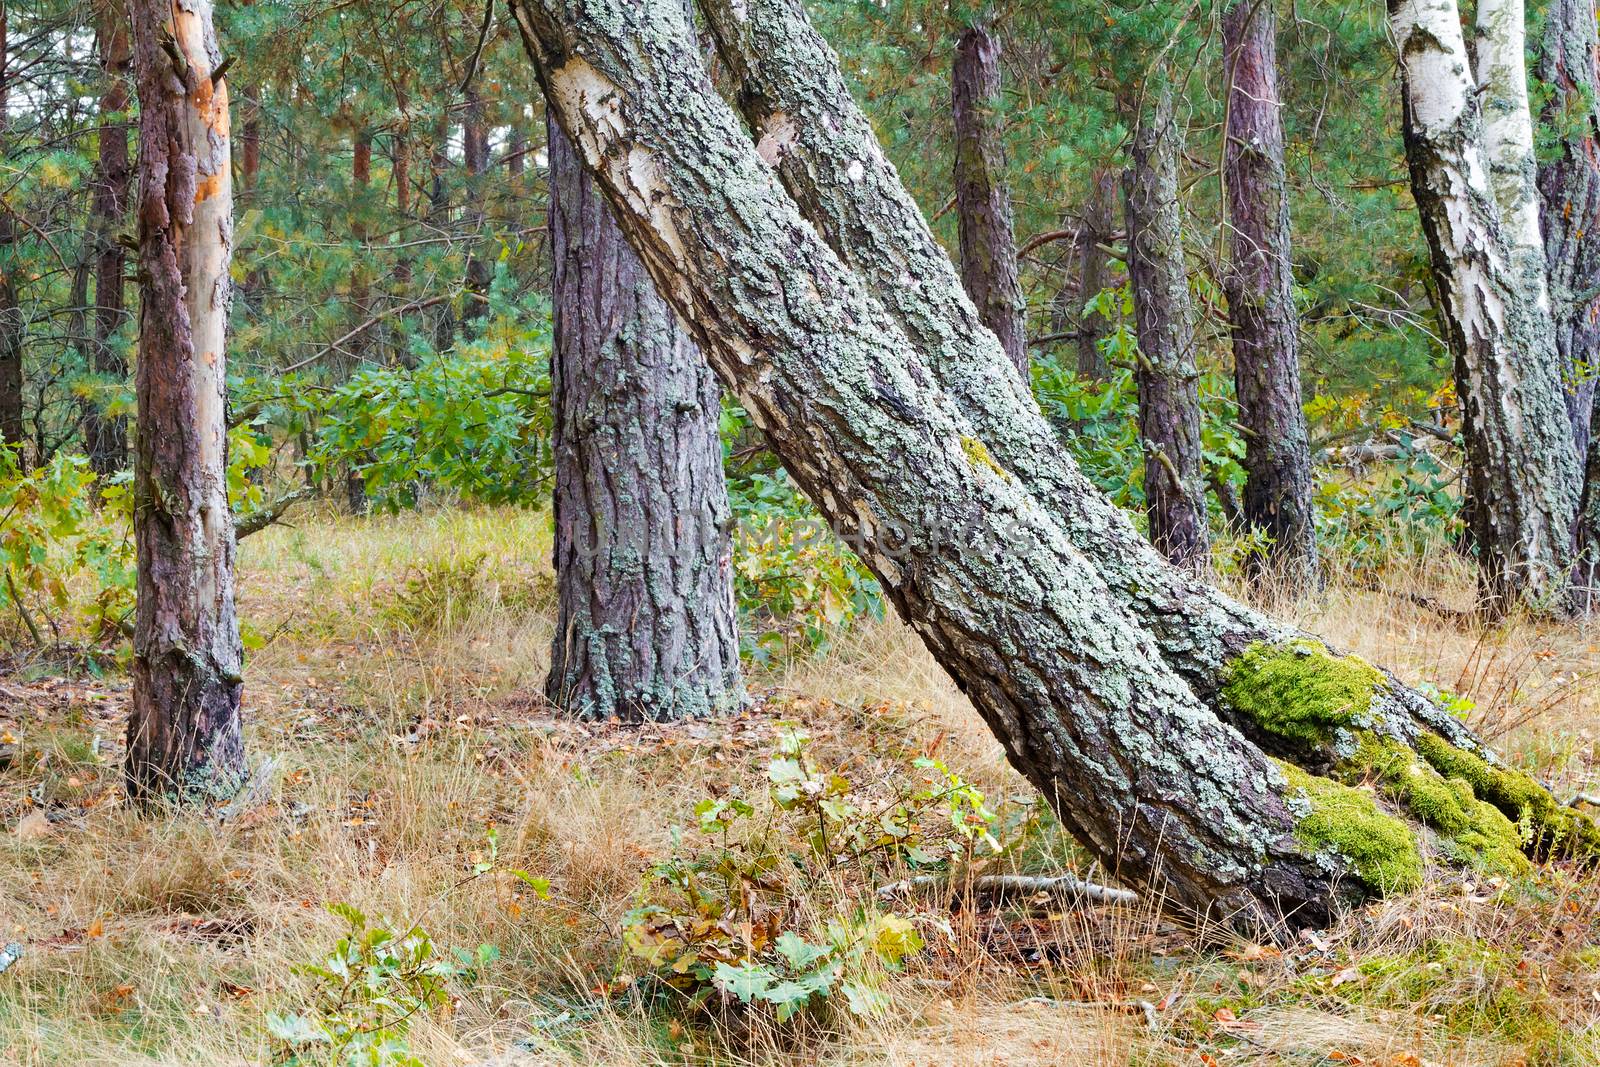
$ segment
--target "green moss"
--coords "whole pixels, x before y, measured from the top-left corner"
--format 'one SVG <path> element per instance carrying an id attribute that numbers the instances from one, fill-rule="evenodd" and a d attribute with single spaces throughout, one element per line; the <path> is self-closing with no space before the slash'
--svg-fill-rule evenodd
<path id="1" fill-rule="evenodd" d="M 1444 777 L 1462 780 L 1469 784 L 1474 794 L 1520 826 L 1525 825 L 1532 836 L 1530 843 L 1540 852 L 1565 850 L 1595 858 L 1600 857 L 1600 828 L 1588 817 L 1559 804 L 1547 790 L 1529 775 L 1511 769 L 1494 767 L 1477 755 L 1455 747 L 1437 735 L 1429 733 L 1417 738 L 1416 748 L 1431 767 Z"/>
<path id="2" fill-rule="evenodd" d="M 978 439 L 968 436 L 961 436 L 960 443 L 962 450 L 970 463 L 975 467 L 985 467 L 991 470 L 1005 480 L 1010 480 L 1010 475 L 992 456 L 984 444 Z"/>
<path id="3" fill-rule="evenodd" d="M 1232 707 L 1248 716 L 1270 734 L 1303 746 L 1319 747 L 1327 742 L 1332 730 L 1358 723 L 1370 712 L 1374 694 L 1384 679 L 1380 671 L 1357 656 L 1333 656 L 1317 642 L 1301 639 L 1278 645 L 1260 643 L 1253 645 L 1226 667 L 1222 693 Z"/>
<path id="4" fill-rule="evenodd" d="M 1330 853 L 1348 863 L 1359 879 L 1382 894 L 1407 892 L 1422 885 L 1424 868 L 1415 838 L 1405 822 L 1380 810 L 1374 798 L 1367 792 L 1307 773 L 1292 765 L 1279 762 L 1292 790 L 1298 790 L 1310 810 L 1297 821 L 1296 839 L 1316 853 Z"/>
<path id="5" fill-rule="evenodd" d="M 1484 873 L 1518 875 L 1532 868 L 1522 849 L 1522 840 L 1515 824 L 1491 804 L 1475 797 L 1471 782 L 1459 777 L 1448 778 L 1416 757 L 1412 750 L 1397 742 L 1368 733 L 1364 735 L 1354 763 L 1360 771 L 1373 775 L 1386 795 L 1406 809 L 1418 821 L 1437 830 L 1444 840 L 1444 847 L 1452 857 Z"/>

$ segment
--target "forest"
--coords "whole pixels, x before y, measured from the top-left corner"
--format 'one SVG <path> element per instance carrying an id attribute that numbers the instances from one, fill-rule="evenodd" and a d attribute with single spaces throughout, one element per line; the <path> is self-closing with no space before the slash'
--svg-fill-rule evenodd
<path id="1" fill-rule="evenodd" d="M 1600 1064 L 1600 31 L 1596 0 L 1096 0 L 2 0 L 0 56 L 0 1061 L 9 1064 L 560 1067 L 608 1065 L 1295 1065 L 1582 1067 Z"/>

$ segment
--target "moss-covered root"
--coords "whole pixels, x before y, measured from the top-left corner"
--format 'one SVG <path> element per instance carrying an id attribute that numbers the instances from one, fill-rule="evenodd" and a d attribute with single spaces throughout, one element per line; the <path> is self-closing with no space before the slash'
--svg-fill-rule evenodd
<path id="1" fill-rule="evenodd" d="M 1408 892 L 1422 886 L 1424 869 L 1418 844 L 1406 821 L 1381 811 L 1372 793 L 1305 772 L 1291 764 L 1279 762 L 1290 788 L 1287 799 L 1297 816 L 1296 837 L 1305 848 L 1326 860 L 1331 870 L 1350 869 L 1379 896 Z"/>
<path id="2" fill-rule="evenodd" d="M 1523 851 L 1523 837 L 1516 824 L 1495 806 L 1475 796 L 1472 784 L 1461 777 L 1447 777 L 1400 743 L 1370 734 L 1364 737 L 1356 761 L 1391 800 L 1419 822 L 1435 830 L 1448 856 L 1485 874 L 1520 875 L 1531 869 L 1531 863 Z"/>
<path id="3" fill-rule="evenodd" d="M 1434 734 L 1422 734 L 1415 740 L 1416 751 L 1444 778 L 1466 782 L 1476 797 L 1489 803 L 1515 823 L 1524 847 L 1537 856 L 1573 856 L 1591 863 L 1600 862 L 1600 827 L 1586 815 L 1560 804 L 1545 787 L 1524 772 L 1494 766 L 1481 757 L 1456 747 Z"/>
<path id="4" fill-rule="evenodd" d="M 1335 656 L 1315 640 L 1299 639 L 1276 645 L 1257 643 L 1235 658 L 1226 669 L 1221 693 L 1229 707 L 1241 718 L 1240 727 L 1250 736 L 1268 735 L 1282 752 L 1300 754 L 1325 753 L 1340 731 L 1369 724 L 1375 695 L 1387 679 L 1377 668 L 1356 656 Z"/>

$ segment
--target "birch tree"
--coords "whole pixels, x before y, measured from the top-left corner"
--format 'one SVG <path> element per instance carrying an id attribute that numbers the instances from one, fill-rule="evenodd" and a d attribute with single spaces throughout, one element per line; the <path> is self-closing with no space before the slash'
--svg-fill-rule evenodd
<path id="1" fill-rule="evenodd" d="M 127 789 L 136 800 L 220 800 L 235 794 L 246 777 L 241 718 L 242 652 L 234 601 L 234 530 L 226 490 L 225 356 L 233 227 L 228 95 L 209 0 L 130 0 L 140 117 L 137 207 L 141 309 L 136 389 L 138 403 L 134 495 L 138 580 L 126 766 Z"/>
<path id="2" fill-rule="evenodd" d="M 1467 458 L 1467 517 L 1479 558 L 1483 606 L 1493 615 L 1519 605 L 1534 612 L 1560 614 L 1567 607 L 1572 523 L 1579 493 L 1579 472 L 1561 388 L 1533 185 L 1530 123 L 1523 72 L 1521 4 L 1513 0 L 1490 0 L 1479 5 L 1478 48 L 1485 79 L 1474 81 L 1455 0 L 1389 0 L 1390 20 L 1399 51 L 1406 149 L 1412 188 L 1429 246 L 1445 336 L 1454 358 Z"/>
<path id="3" fill-rule="evenodd" d="M 667 7 L 611 0 L 518 2 L 514 14 L 554 115 L 572 138 L 649 272 L 804 490 L 860 549 L 894 605 L 968 694 L 1018 766 L 1080 840 L 1127 879 L 1185 910 L 1223 916 L 1240 925 L 1314 920 L 1342 901 L 1415 883 L 1432 846 L 1468 862 L 1518 864 L 1517 839 L 1506 809 L 1527 813 L 1535 850 L 1560 841 L 1593 848 L 1594 827 L 1500 764 L 1448 716 L 1377 669 L 1245 611 L 1162 561 L 1049 441 L 1049 430 L 1004 359 L 845 92 L 834 60 L 791 0 L 708 0 L 702 5 L 733 79 L 748 128 L 708 86 L 687 20 Z M 1415 791 L 1449 779 L 1453 814 L 1424 814 Z M 1378 799 L 1316 773 L 1374 780 Z M 1389 753 L 1378 769 L 1358 751 Z M 1298 767 L 1269 760 L 1268 751 L 1290 755 Z"/>

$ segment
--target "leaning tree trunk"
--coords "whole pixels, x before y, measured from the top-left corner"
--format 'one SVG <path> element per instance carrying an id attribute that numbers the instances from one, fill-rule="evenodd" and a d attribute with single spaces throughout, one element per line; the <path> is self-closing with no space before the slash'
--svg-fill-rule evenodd
<path id="1" fill-rule="evenodd" d="M 580 718 L 634 722 L 678 719 L 735 707 L 743 699 L 732 567 L 732 518 L 722 471 L 719 388 L 713 375 L 620 232 L 565 135 L 552 122 L 548 141 L 555 339 L 551 364 L 556 479 L 554 561 L 560 602 L 546 693 L 552 704 Z"/>
<path id="2" fill-rule="evenodd" d="M 1321 585 L 1314 526 L 1311 459 L 1301 394 L 1298 318 L 1294 302 L 1289 213 L 1275 41 L 1275 17 L 1271 0 L 1235 0 L 1223 18 L 1223 47 L 1229 74 L 1223 169 L 1231 243 L 1231 262 L 1225 276 L 1235 364 L 1235 385 L 1245 446 L 1244 523 L 1271 538 L 1268 572 L 1293 592 L 1307 592 Z"/>
<path id="3" fill-rule="evenodd" d="M 1117 213 L 1117 189 L 1115 172 L 1109 166 L 1094 169 L 1090 179 L 1091 191 L 1082 214 L 1081 227 L 1077 242 L 1080 284 L 1078 297 L 1079 311 L 1076 342 L 1078 375 L 1089 380 L 1102 381 L 1109 377 L 1110 369 L 1101 346 L 1110 329 L 1109 319 L 1097 310 L 1085 312 L 1084 307 L 1098 297 L 1101 292 L 1112 284 L 1111 257 L 1106 249 L 1115 236 Z"/>
<path id="4" fill-rule="evenodd" d="M 23 315 L 18 298 L 17 275 L 20 268 L 15 222 L 8 208 L 0 204 L 0 444 L 15 448 L 19 461 L 24 459 L 25 430 L 23 422 L 23 387 L 22 354 Z M 10 74 L 7 63 L 7 18 L 4 6 L 0 4 L 0 143 L 9 158 L 10 140 L 7 98 Z"/>
<path id="5" fill-rule="evenodd" d="M 127 363 L 111 341 L 125 315 L 124 284 L 126 251 L 116 237 L 126 213 L 130 163 L 124 114 L 130 102 L 126 80 L 132 60 L 125 12 L 118 3 L 109 3 L 101 10 L 97 34 L 104 88 L 99 102 L 98 160 L 92 195 L 90 229 L 94 246 L 95 303 L 92 365 L 98 376 L 122 382 L 127 376 Z M 127 467 L 127 417 L 103 413 L 103 405 L 89 402 L 83 429 L 91 468 L 103 478 Z"/>
<path id="6" fill-rule="evenodd" d="M 1144 485 L 1151 540 L 1173 564 L 1201 571 L 1208 563 L 1209 536 L 1194 347 L 1193 314 L 1184 261 L 1178 193 L 1178 158 L 1181 146 L 1169 87 L 1161 87 L 1152 103 L 1129 103 L 1124 110 L 1133 114 L 1129 167 L 1124 174 L 1125 214 L 1128 237 L 1128 271 L 1133 297 L 1138 344 L 1137 385 L 1140 434 L 1145 454 Z"/>
<path id="7" fill-rule="evenodd" d="M 1470 531 L 1479 554 L 1481 604 L 1491 615 L 1519 605 L 1538 613 L 1561 613 L 1567 607 L 1572 523 L 1579 487 L 1577 464 L 1562 393 L 1542 266 L 1523 254 L 1528 242 L 1527 215 L 1537 209 L 1513 189 L 1510 237 L 1489 180 L 1490 158 L 1455 2 L 1389 0 L 1391 24 L 1399 47 L 1406 147 L 1413 193 L 1428 243 L 1443 316 L 1441 326 L 1455 360 L 1467 460 Z M 1496 118 L 1496 175 L 1505 183 L 1517 141 L 1506 106 Z M 1513 47 L 1493 44 L 1486 59 L 1503 76 Z M 1515 93 L 1497 82 L 1487 84 L 1498 106 Z"/>
<path id="8" fill-rule="evenodd" d="M 208 0 L 173 5 L 155 0 L 131 0 L 135 68 L 140 108 L 138 217 L 141 305 L 134 508 L 138 582 L 126 775 L 130 795 L 143 802 L 165 797 L 212 801 L 233 795 L 246 777 L 240 712 L 242 653 L 234 602 L 234 530 L 226 490 L 225 348 L 232 230 L 227 83 L 212 78 L 220 57 Z"/>
<path id="9" fill-rule="evenodd" d="M 1005 175 L 999 41 L 982 21 L 968 27 L 958 41 L 952 68 L 952 112 L 955 138 L 954 177 L 963 282 L 985 325 L 994 332 L 1008 356 L 1027 381 L 1029 364 L 1025 322 L 1025 307 L 1019 283 L 1012 211 Z"/>
<path id="10" fill-rule="evenodd" d="M 992 333 L 982 327 L 951 263 L 875 140 L 871 126 L 849 95 L 833 52 L 809 24 L 800 0 L 700 0 L 762 158 L 770 161 L 801 212 L 883 305 L 945 394 L 973 426 L 981 427 L 987 451 L 1025 486 L 1107 581 L 1110 594 L 1154 636 L 1162 658 L 1210 709 L 1265 750 L 1316 771 L 1346 777 L 1367 775 L 1361 753 L 1377 745 L 1425 751 L 1446 768 L 1474 758 L 1503 775 L 1494 754 L 1433 700 L 1387 673 L 1243 605 L 1165 561 L 1063 453 L 1025 386 L 1006 371 L 1007 359 Z M 1527 814 L 1536 830 L 1533 843 L 1572 838 L 1588 823 L 1555 804 L 1537 785 L 1511 787 L 1509 778 L 1486 778 L 1479 792 L 1513 819 Z M 1285 701 L 1253 684 L 1271 664 L 1291 664 L 1295 684 Z"/>
<path id="11" fill-rule="evenodd" d="M 646 9 L 622 0 L 540 0 L 514 9 L 552 110 L 596 175 L 629 242 L 789 469 L 828 518 L 857 543 L 896 607 L 973 700 L 1017 766 L 1038 786 L 1072 832 L 1123 877 L 1190 911 L 1217 914 L 1244 928 L 1292 913 L 1297 924 L 1321 921 L 1337 899 L 1415 884 L 1422 872 L 1416 842 L 1405 822 L 1380 810 L 1370 794 L 1277 765 L 1201 705 L 1018 476 L 992 453 L 861 277 L 843 265 L 775 183 L 768 163 L 796 144 L 799 126 L 755 123 L 762 144 L 753 147 L 698 67 L 691 24 L 660 5 Z M 1244 665 L 1259 675 L 1308 667 L 1309 677 L 1334 657 L 1310 648 L 1256 651 Z M 857 172 L 889 173 L 874 145 L 857 142 Z M 1375 707 L 1382 674 L 1366 666 L 1342 694 L 1347 705 L 1364 678 Z M 1491 810 L 1498 843 L 1517 841 L 1512 823 Z M 1419 782 L 1443 782 L 1432 769 L 1412 765 Z M 752 0 L 742 0 L 735 20 L 751 17 Z M 1440 758 L 1467 755 L 1439 741 Z M 808 33 L 804 20 L 778 29 Z"/>

